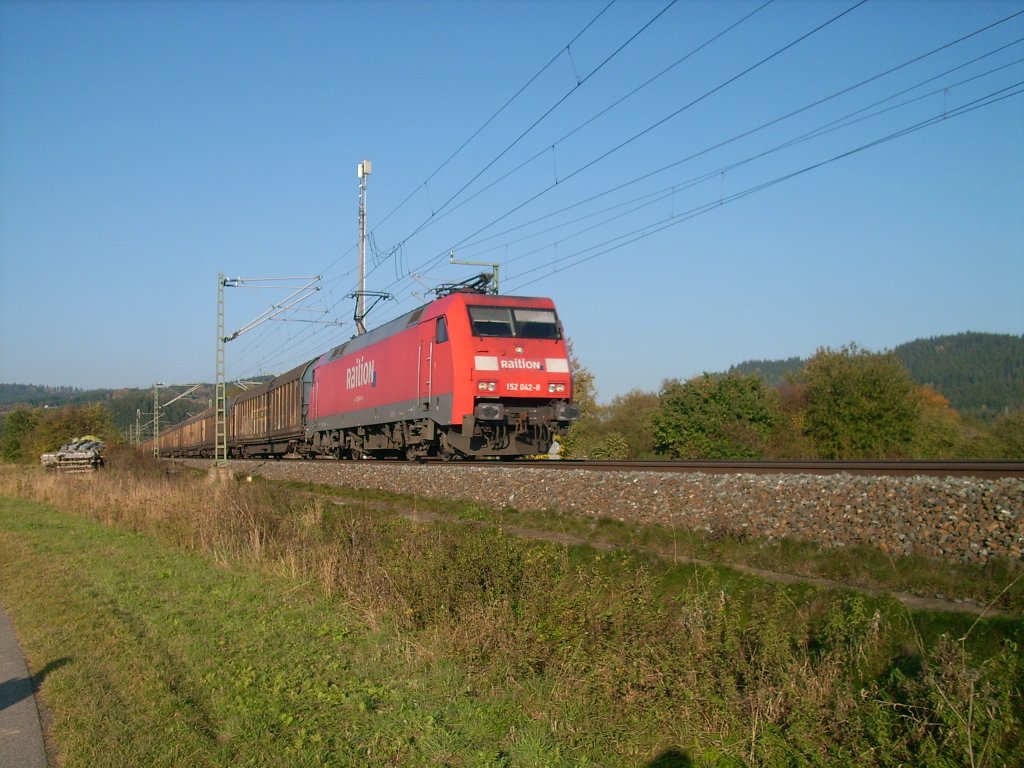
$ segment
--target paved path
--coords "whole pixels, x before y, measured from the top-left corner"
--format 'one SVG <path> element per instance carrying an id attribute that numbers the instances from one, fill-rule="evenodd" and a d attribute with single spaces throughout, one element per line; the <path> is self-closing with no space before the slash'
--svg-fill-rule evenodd
<path id="1" fill-rule="evenodd" d="M 33 691 L 32 683 L 12 624 L 2 605 L 0 605 L 0 765 L 4 768 L 47 768 L 47 763 L 39 715 Z"/>

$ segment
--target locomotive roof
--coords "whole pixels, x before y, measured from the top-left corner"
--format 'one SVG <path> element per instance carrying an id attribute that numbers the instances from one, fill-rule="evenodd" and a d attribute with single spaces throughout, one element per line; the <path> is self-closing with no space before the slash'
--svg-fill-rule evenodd
<path id="1" fill-rule="evenodd" d="M 320 356 L 319 360 L 322 364 L 345 354 L 352 354 L 423 320 L 428 320 L 441 315 L 452 305 L 476 305 L 513 306 L 527 302 L 541 302 L 547 305 L 553 305 L 551 298 L 485 294 L 474 292 L 454 292 L 425 304 L 362 335 L 354 337 Z"/>

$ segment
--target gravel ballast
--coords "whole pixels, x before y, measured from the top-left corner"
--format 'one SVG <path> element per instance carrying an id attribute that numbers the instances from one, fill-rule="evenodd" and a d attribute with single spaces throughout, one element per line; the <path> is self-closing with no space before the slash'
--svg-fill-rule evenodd
<path id="1" fill-rule="evenodd" d="M 896 555 L 914 553 L 963 562 L 986 562 L 995 556 L 1019 560 L 1024 556 L 1024 479 L 998 479 L 832 475 L 658 473 L 484 466 L 422 465 L 385 461 L 339 462 L 284 461 L 271 462 L 239 461 L 230 464 L 236 472 L 258 474 L 270 479 L 329 484 L 438 498 L 462 499 L 497 508 L 511 507 L 524 510 L 566 510 L 590 516 L 771 540 L 783 538 L 817 542 L 830 548 L 866 544 Z M 210 462 L 193 462 L 208 467 Z"/>

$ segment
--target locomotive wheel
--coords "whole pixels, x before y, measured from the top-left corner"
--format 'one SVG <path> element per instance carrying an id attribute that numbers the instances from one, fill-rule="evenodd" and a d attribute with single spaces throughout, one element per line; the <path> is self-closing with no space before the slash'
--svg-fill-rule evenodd
<path id="1" fill-rule="evenodd" d="M 437 454 L 445 463 L 460 458 L 461 454 L 449 443 L 446 432 L 442 432 L 438 443 L 436 449 Z"/>

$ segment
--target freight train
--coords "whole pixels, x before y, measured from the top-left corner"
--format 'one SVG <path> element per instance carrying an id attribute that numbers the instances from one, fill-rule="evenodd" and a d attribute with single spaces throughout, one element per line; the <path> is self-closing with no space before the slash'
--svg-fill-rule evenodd
<path id="1" fill-rule="evenodd" d="M 547 452 L 555 438 L 562 437 L 580 413 L 572 401 L 572 379 L 565 338 L 551 299 L 495 295 L 458 289 L 343 344 L 231 400 L 227 414 L 228 455 L 233 458 L 332 457 L 342 459 L 399 457 L 411 460 L 437 456 L 443 459 L 488 457 L 511 458 Z M 212 408 L 158 435 L 160 455 L 174 457 L 213 457 L 215 452 L 215 415 Z"/>

